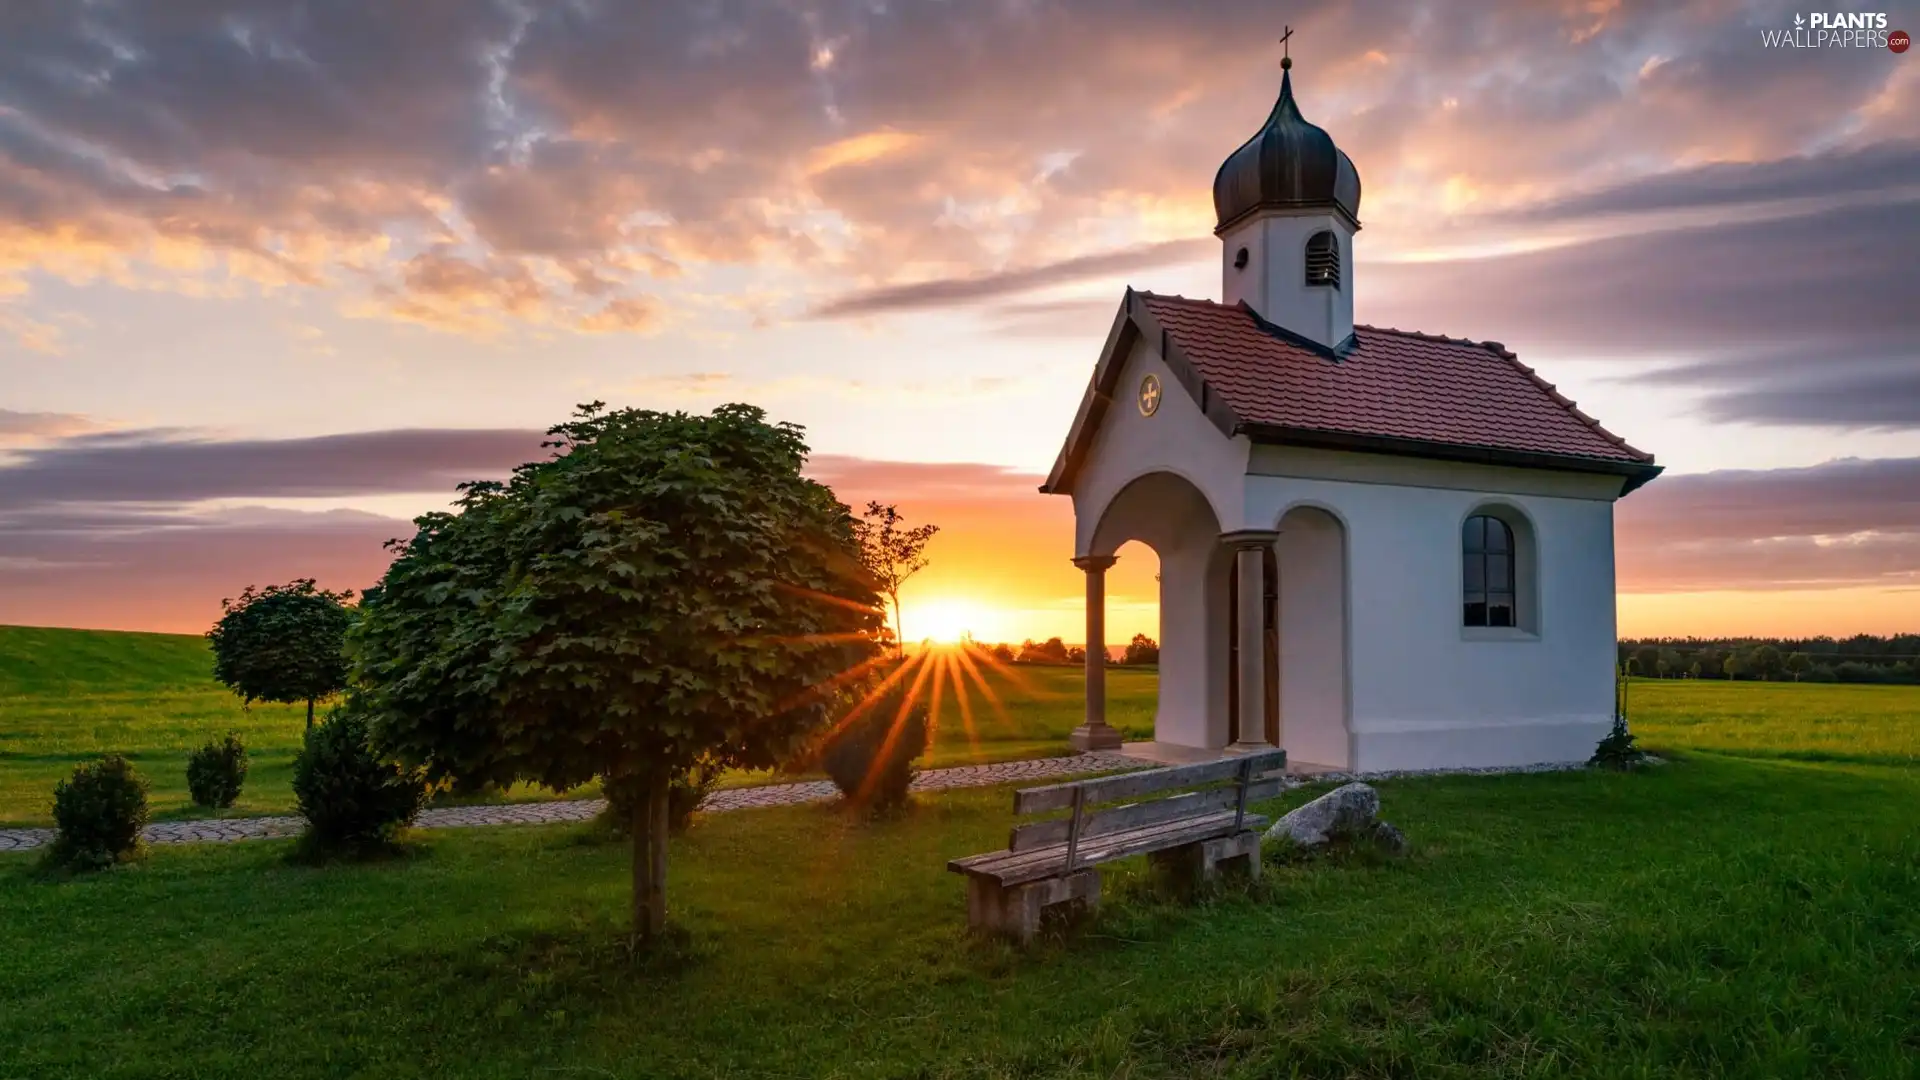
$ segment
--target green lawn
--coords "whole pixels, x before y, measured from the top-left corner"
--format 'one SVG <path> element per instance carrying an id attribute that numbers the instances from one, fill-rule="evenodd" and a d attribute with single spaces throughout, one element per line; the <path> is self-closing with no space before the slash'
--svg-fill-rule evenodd
<path id="1" fill-rule="evenodd" d="M 965 939 L 963 889 L 943 861 L 1005 842 L 1006 792 L 968 792 L 922 800 L 906 821 L 863 827 L 826 806 L 709 816 L 673 849 L 671 897 L 696 946 L 684 966 L 633 970 L 618 947 L 627 887 L 626 851 L 562 827 L 427 833 L 415 858 L 321 871 L 287 865 L 283 841 L 159 850 L 142 863 L 88 879 L 45 882 L 24 855 L 0 859 L 0 1077 L 767 1077 L 1912 1076 L 1920 1041 L 1920 844 L 1912 820 L 1920 783 L 1913 770 L 1700 756 L 1637 775 L 1558 774 L 1393 781 L 1382 785 L 1385 808 L 1415 844 L 1405 861 L 1274 867 L 1264 887 L 1188 908 L 1154 900 L 1138 867 L 1115 872 L 1101 917 L 1027 956 Z"/>
<path id="2" fill-rule="evenodd" d="M 81 762 L 115 750 L 128 756 L 152 783 L 151 805 L 159 819 L 207 816 L 190 802 L 185 783 L 186 753 L 230 730 L 238 731 L 249 749 L 251 771 L 241 798 L 228 815 L 283 813 L 292 808 L 291 765 L 304 729 L 304 705 L 256 705 L 249 709 L 211 678 L 211 659 L 204 639 L 192 636 L 32 628 L 0 627 L 0 826 L 48 824 L 53 786 Z M 1063 667 L 1025 667 L 1002 671 L 977 662 L 971 675 L 963 666 L 941 665 L 938 728 L 924 765 L 932 768 L 1067 753 L 1067 735 L 1081 719 L 1083 682 L 1080 670 Z M 1155 674 L 1150 671 L 1109 671 L 1111 721 L 1133 737 L 1151 737 Z M 557 797 L 545 790 L 525 785 L 506 793 L 509 801 Z M 793 779 L 765 773 L 726 777 L 728 786 Z M 957 682 L 970 688 L 964 699 L 953 690 Z"/>
<path id="3" fill-rule="evenodd" d="M 0 1077 L 662 1077 L 1913 1076 L 1920 1056 L 1920 723 L 1920 690 L 1901 688 L 1639 682 L 1632 688 L 1638 730 L 1673 763 L 1632 776 L 1580 773 L 1400 780 L 1381 784 L 1386 813 L 1413 841 L 1408 859 L 1272 866 L 1265 882 L 1189 908 L 1156 899 L 1138 864 L 1115 868 L 1102 915 L 1026 955 L 966 938 L 963 888 L 944 861 L 1004 844 L 1009 818 L 1005 789 L 922 797 L 905 820 L 865 826 L 828 805 L 705 816 L 673 849 L 671 896 L 694 949 L 680 964 L 634 967 L 622 950 L 629 854 L 576 826 L 421 832 L 411 858 L 318 870 L 288 864 L 286 842 L 156 848 L 145 861 L 86 879 L 46 880 L 30 855 L 0 856 Z M 1055 748 L 1080 715 L 1075 671 L 1019 669 L 968 698 L 976 740 L 950 691 L 943 694 L 940 745 L 955 760 L 1001 747 Z M 157 705 L 172 694 L 164 638 L 120 662 L 110 649 L 96 664 L 148 682 L 115 689 L 129 717 L 171 716 L 174 732 L 148 741 L 161 760 L 201 735 L 195 717 Z M 7 664 L 8 701 L 103 701 L 38 662 Z M 66 730 L 111 743 L 151 727 L 100 710 L 61 729 L 56 712 L 32 738 L 50 756 Z M 1113 681 L 1117 717 L 1137 735 L 1147 730 L 1153 675 L 1119 671 Z M 7 751 L 15 750 L 18 711 L 6 709 Z"/>
<path id="4" fill-rule="evenodd" d="M 1629 693 L 1633 729 L 1647 745 L 1758 758 L 1912 766 L 1920 765 L 1920 687 L 1772 682 L 1767 683 L 1681 680 L 1634 680 Z"/>

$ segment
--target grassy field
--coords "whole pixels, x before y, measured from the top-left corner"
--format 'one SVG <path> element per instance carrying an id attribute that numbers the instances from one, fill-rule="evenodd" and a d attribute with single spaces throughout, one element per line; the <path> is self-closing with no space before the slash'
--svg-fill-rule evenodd
<path id="1" fill-rule="evenodd" d="M 1920 687 L 1769 682 L 1764 683 L 1680 680 L 1634 680 L 1629 695 L 1632 724 L 1641 741 L 1649 746 L 1766 759 L 1920 766 Z"/>
<path id="2" fill-rule="evenodd" d="M 1412 838 L 1408 859 L 1273 864 L 1260 886 L 1230 888 L 1197 907 L 1163 901 L 1137 864 L 1115 868 L 1101 915 L 1024 954 L 966 938 L 963 886 L 944 861 L 1004 844 L 1009 817 L 1004 789 L 925 797 L 900 821 L 861 825 L 828 805 L 706 816 L 673 848 L 671 898 L 692 945 L 671 963 L 634 963 L 623 948 L 629 851 L 576 826 L 423 832 L 409 858 L 317 870 L 288 863 L 286 842 L 158 848 L 144 861 L 85 879 L 45 879 L 30 855 L 0 856 L 0 1077 L 1129 1077 L 1915 1076 L 1920 1048 L 1920 689 L 1644 681 L 1632 688 L 1637 730 L 1673 762 L 1636 775 L 1577 773 L 1398 780 L 1381 784 L 1386 814 Z M 85 670 L 15 646 L 0 691 L 7 782 L 52 783 L 16 758 L 19 701 L 43 702 L 38 753 L 66 753 L 63 730 L 110 743 L 139 735 L 159 763 L 239 713 L 157 711 L 198 659 L 179 639 L 81 640 L 67 644 L 97 651 Z M 1056 746 L 1080 715 L 1075 672 L 1023 668 L 970 693 L 968 715 L 944 692 L 941 752 L 956 757 Z M 1149 726 L 1152 674 L 1115 673 L 1115 714 L 1138 735 Z M 109 691 L 69 684 L 61 671 L 118 672 Z M 153 715 L 175 715 L 170 734 L 146 735 Z M 271 722 L 298 733 L 293 712 Z"/>
<path id="3" fill-rule="evenodd" d="M 191 805 L 184 782 L 186 753 L 230 730 L 239 732 L 249 750 L 252 768 L 241 799 L 228 815 L 283 813 L 292 808 L 291 765 L 304 729 L 304 706 L 256 705 L 249 709 L 211 678 L 211 659 L 204 640 L 192 636 L 0 627 L 0 826 L 47 824 L 53 786 L 79 763 L 111 751 L 127 754 L 153 785 L 151 803 L 158 818 L 201 817 L 208 813 Z M 977 663 L 972 671 L 944 664 L 937 693 L 939 726 L 924 765 L 934 767 L 1067 753 L 1067 735 L 1081 719 L 1083 678 L 1077 668 L 1025 667 L 1002 672 Z M 1111 721 L 1132 737 L 1151 737 L 1155 676 L 1151 671 L 1110 671 Z M 552 798 L 557 794 L 529 786 L 507 792 L 509 800 Z M 762 774 L 729 776 L 728 784 L 760 783 L 789 778 Z M 965 696 L 955 693 L 956 682 L 970 688 Z"/>
<path id="4" fill-rule="evenodd" d="M 1382 785 L 1385 810 L 1415 844 L 1406 860 L 1275 866 L 1256 890 L 1232 889 L 1196 908 L 1160 902 L 1137 866 L 1114 873 L 1102 915 L 1027 955 L 965 939 L 963 887 L 943 861 L 1005 842 L 1004 790 L 924 798 L 906 820 L 866 827 L 823 805 L 704 818 L 673 850 L 671 897 L 694 945 L 681 964 L 634 968 L 621 949 L 628 852 L 564 827 L 428 833 L 411 859 L 317 870 L 288 865 L 284 842 L 162 849 L 140 864 L 82 880 L 42 881 L 26 856 L 0 858 L 0 1076 L 67 1077 L 1192 1077 L 1912 1076 L 1920 1038 L 1920 845 L 1912 820 L 1920 783 L 1913 770 L 1700 756 L 1637 775 L 1558 774 L 1393 781 Z"/>

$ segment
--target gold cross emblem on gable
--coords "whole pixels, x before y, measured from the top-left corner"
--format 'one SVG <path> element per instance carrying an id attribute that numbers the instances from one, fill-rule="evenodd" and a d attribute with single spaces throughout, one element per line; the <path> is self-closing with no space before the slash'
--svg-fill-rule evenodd
<path id="1" fill-rule="evenodd" d="M 1160 405 L 1163 391 L 1161 383 L 1156 374 L 1148 373 L 1142 380 L 1138 394 L 1138 407 L 1143 416 L 1153 416 Z"/>

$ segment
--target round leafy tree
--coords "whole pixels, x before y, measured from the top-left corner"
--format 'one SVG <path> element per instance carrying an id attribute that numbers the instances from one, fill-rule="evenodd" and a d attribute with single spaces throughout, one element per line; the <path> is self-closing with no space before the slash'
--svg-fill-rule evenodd
<path id="1" fill-rule="evenodd" d="M 479 783 L 535 782 L 565 790 L 595 778 L 634 791 L 634 928 L 644 938 L 664 928 L 668 788 L 694 765 L 766 769 L 807 746 L 876 659 L 884 615 L 855 541 L 850 514 L 829 489 L 800 475 L 807 450 L 797 425 L 768 423 L 759 408 L 729 404 L 708 415 L 606 409 L 595 402 L 552 431 L 553 457 L 519 467 L 508 482 L 463 485 L 456 512 L 421 516 L 379 585 L 365 594 L 356 636 L 356 680 L 371 711 L 375 741 L 385 752 L 440 779 Z"/>
<path id="2" fill-rule="evenodd" d="M 238 599 L 222 599 L 224 615 L 206 635 L 213 649 L 215 678 L 250 702 L 307 703 L 306 727 L 313 727 L 315 701 L 345 689 L 349 665 L 344 652 L 345 635 L 354 620 L 353 593 L 319 589 L 313 579 L 298 579 L 286 585 L 273 585 L 259 591 L 249 585 Z"/>

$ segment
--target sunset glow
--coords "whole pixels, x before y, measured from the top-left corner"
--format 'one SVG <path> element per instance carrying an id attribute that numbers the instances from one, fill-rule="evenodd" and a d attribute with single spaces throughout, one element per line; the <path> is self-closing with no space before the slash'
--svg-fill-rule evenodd
<path id="1" fill-rule="evenodd" d="M 997 622 L 988 611 L 976 603 L 961 599 L 935 599 L 902 608 L 903 636 L 909 641 L 929 641 L 939 644 L 954 644 L 964 639 L 991 640 L 983 628 L 992 627 Z"/>
<path id="2" fill-rule="evenodd" d="M 1041 495 L 1126 288 L 1219 299 L 1222 265 L 1211 185 L 1222 162 L 1269 113 L 1280 85 L 1273 9 L 1255 3 L 1120 5 L 1063 0 L 1045 5 L 844 5 L 826 22 L 698 5 L 346 5 L 333 21 L 262 16 L 272 47 L 211 17 L 160 18 L 160 5 L 40 5 L 36 33 L 0 35 L 0 70 L 24 72 L 0 113 L 17 138 L 0 204 L 0 623 L 203 633 L 242 587 L 309 576 L 333 590 L 373 586 L 414 515 L 446 509 L 460 483 L 506 477 L 579 402 L 694 412 L 743 401 L 805 428 L 809 472 L 853 508 L 875 498 L 941 530 L 902 597 L 905 641 L 1079 641 L 1086 633 L 1069 500 Z M 1920 621 L 1920 366 L 1903 320 L 1916 274 L 1917 61 L 1884 50 L 1762 49 L 1744 6 L 1697 5 L 1684 16 L 1574 3 L 1449 24 L 1459 40 L 1364 5 L 1323 5 L 1293 13 L 1293 90 L 1365 178 L 1367 228 L 1354 242 L 1356 320 L 1504 344 L 1566 397 L 1667 468 L 1617 507 L 1615 554 L 1621 633 L 1892 633 Z M 1133 547 L 1107 577 L 1108 643 L 1160 633 L 1155 560 Z M 1487 56 L 1514 58 L 1547 108 L 1515 108 L 1514 72 L 1489 76 Z"/>

